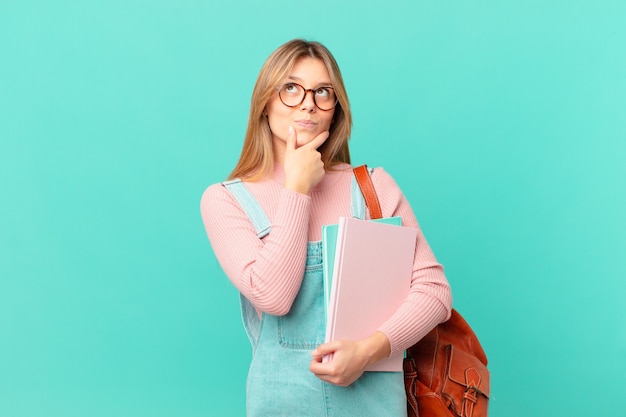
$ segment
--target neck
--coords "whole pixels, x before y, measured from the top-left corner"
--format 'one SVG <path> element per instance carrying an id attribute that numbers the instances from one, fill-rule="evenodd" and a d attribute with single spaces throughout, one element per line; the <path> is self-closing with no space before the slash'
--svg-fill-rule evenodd
<path id="1" fill-rule="evenodd" d="M 286 146 L 286 143 L 280 140 L 273 139 L 275 140 L 271 141 L 273 142 L 273 150 L 274 162 L 282 167 L 284 164 L 284 158 Z"/>

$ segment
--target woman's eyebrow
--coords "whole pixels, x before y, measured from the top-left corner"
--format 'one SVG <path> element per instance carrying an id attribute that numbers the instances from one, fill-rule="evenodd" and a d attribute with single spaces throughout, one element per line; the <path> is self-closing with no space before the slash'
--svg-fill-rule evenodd
<path id="1" fill-rule="evenodd" d="M 298 77 L 293 75 L 289 75 L 288 78 L 290 80 L 297 81 L 303 84 L 304 80 Z M 317 84 L 315 88 L 322 86 L 332 86 L 332 83 L 329 81 L 326 81 L 318 83 Z"/>

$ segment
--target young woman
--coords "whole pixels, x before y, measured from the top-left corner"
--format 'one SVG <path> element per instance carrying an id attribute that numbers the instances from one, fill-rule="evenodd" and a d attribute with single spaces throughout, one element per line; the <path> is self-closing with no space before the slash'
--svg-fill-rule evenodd
<path id="1" fill-rule="evenodd" d="M 372 171 L 372 179 L 379 198 L 384 217 L 402 216 L 403 225 L 418 229 L 410 294 L 396 312 L 373 334 L 363 340 L 343 340 L 324 343 L 325 328 L 324 293 L 322 280 L 321 231 L 323 225 L 337 223 L 340 216 L 355 216 L 355 207 L 363 207 L 362 196 L 351 187 L 353 177 L 348 145 L 351 127 L 351 112 L 341 73 L 331 53 L 322 44 L 297 39 L 286 43 L 272 53 L 260 71 L 252 96 L 248 127 L 240 158 L 228 181 L 210 186 L 201 197 L 201 213 L 210 242 L 225 273 L 240 292 L 244 325 L 253 349 L 247 384 L 247 415 L 252 416 L 405 416 L 407 411 L 402 372 L 363 372 L 367 366 L 411 346 L 450 314 L 451 294 L 447 279 L 423 236 L 410 206 L 394 180 L 381 167 Z M 322 355 L 333 353 L 331 362 L 322 362 Z"/>

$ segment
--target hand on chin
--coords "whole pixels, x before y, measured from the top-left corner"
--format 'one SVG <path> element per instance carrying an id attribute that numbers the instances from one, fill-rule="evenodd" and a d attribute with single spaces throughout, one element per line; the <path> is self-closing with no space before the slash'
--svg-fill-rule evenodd
<path id="1" fill-rule="evenodd" d="M 302 131 L 298 129 L 296 129 L 297 137 L 296 145 L 298 148 L 311 142 L 314 138 L 318 136 L 321 132 Z"/>

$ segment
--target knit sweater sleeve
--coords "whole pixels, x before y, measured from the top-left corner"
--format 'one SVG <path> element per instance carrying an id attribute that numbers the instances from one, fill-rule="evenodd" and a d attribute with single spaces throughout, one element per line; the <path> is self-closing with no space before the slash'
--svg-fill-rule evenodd
<path id="1" fill-rule="evenodd" d="M 284 189 L 280 191 L 278 204 L 272 220 L 272 232 L 263 239 L 259 239 L 250 221 L 240 205 L 220 183 L 208 187 L 201 199 L 201 213 L 207 234 L 218 261 L 228 277 L 239 291 L 258 309 L 273 315 L 284 315 L 288 313 L 300 288 L 306 261 L 307 238 L 311 202 L 308 196 Z"/>
<path id="2" fill-rule="evenodd" d="M 372 180 L 377 191 L 384 217 L 401 216 L 404 226 L 417 228 L 417 237 L 410 291 L 409 295 L 393 315 L 378 329 L 388 337 L 391 345 L 391 354 L 402 351 L 417 342 L 438 324 L 448 319 L 451 311 L 452 298 L 449 284 L 444 274 L 443 267 L 437 261 L 423 234 L 411 207 L 409 203 L 391 176 L 379 167 L 372 173 Z"/>

